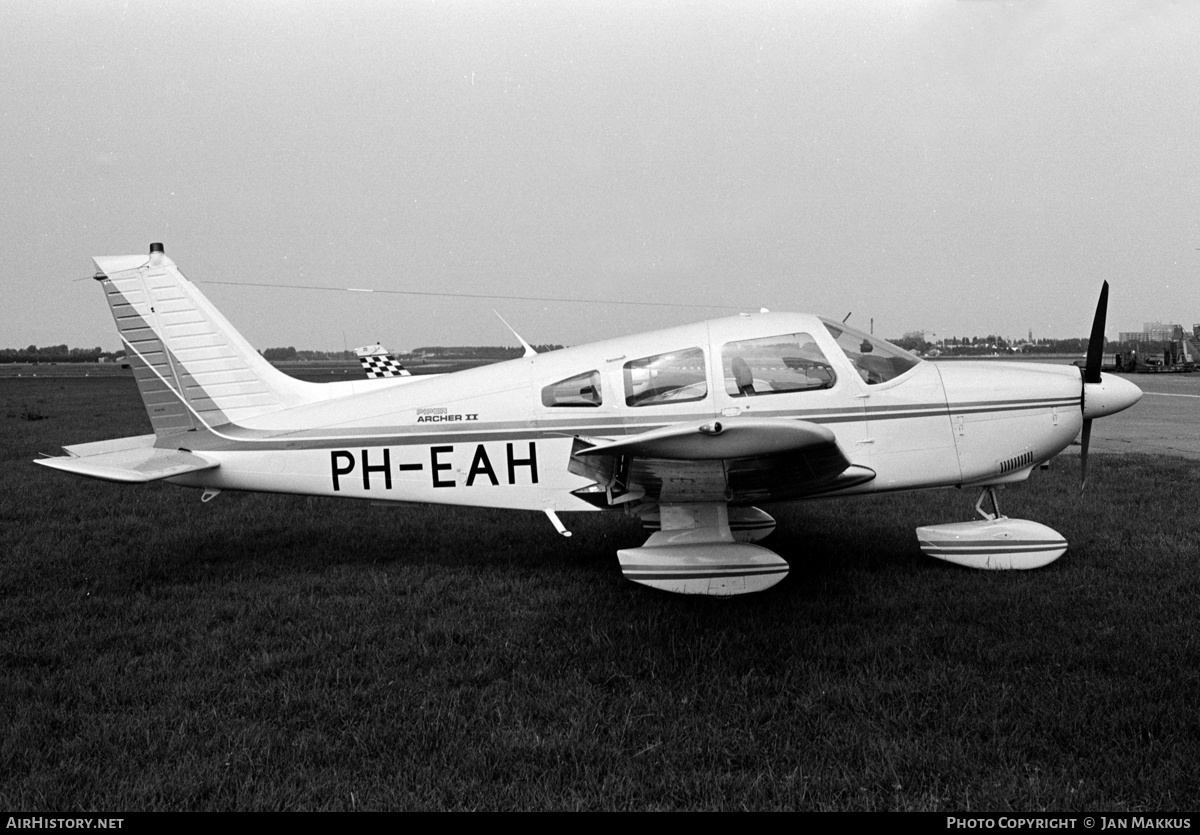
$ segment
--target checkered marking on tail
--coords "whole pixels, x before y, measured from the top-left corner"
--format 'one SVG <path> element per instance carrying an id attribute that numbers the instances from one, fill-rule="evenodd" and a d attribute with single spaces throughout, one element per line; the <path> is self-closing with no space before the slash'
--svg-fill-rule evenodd
<path id="1" fill-rule="evenodd" d="M 360 361 L 366 373 L 369 378 L 384 378 L 400 376 L 409 376 L 409 373 L 398 360 L 390 356 L 359 356 Z"/>

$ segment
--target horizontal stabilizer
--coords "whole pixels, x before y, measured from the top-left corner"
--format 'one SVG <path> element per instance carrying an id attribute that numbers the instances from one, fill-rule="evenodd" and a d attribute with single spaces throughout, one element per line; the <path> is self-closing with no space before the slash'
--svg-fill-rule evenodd
<path id="1" fill-rule="evenodd" d="M 63 448 L 69 456 L 36 459 L 35 463 L 51 468 L 101 480 L 125 483 L 143 483 L 194 472 L 216 468 L 218 462 L 184 450 L 160 449 L 153 447 L 155 435 L 146 435 Z"/>

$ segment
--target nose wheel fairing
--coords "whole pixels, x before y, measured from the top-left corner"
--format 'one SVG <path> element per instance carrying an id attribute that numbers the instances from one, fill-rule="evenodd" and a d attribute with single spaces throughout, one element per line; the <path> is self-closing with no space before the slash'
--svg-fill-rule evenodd
<path id="1" fill-rule="evenodd" d="M 1029 520 L 1011 519 L 1002 515 L 994 487 L 987 486 L 981 492 L 975 508 L 982 518 L 975 521 L 918 527 L 916 533 L 921 550 L 929 556 L 966 567 L 988 570 L 1025 570 L 1043 567 L 1059 558 L 1067 550 L 1067 542 L 1059 533 L 1044 525 Z M 990 512 L 984 509 L 984 502 L 990 499 L 992 508 Z"/>

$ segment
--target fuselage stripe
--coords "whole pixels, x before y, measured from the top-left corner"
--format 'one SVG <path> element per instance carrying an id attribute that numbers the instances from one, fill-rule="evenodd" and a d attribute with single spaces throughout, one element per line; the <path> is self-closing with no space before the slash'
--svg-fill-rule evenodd
<path id="1" fill-rule="evenodd" d="M 339 430 L 337 434 L 317 435 L 321 430 L 257 430 L 229 424 L 210 430 L 224 442 L 214 446 L 197 445 L 195 449 L 318 449 L 347 444 L 364 444 L 370 446 L 395 446 L 455 442 L 461 443 L 579 436 L 593 438 L 617 437 L 652 430 L 696 415 L 690 413 L 686 416 L 671 415 L 653 423 L 631 418 L 590 419 L 585 423 L 556 421 L 553 426 L 544 421 L 489 422 L 466 428 L 440 426 L 435 434 L 421 427 L 371 427 L 358 430 Z M 754 413 L 760 417 L 783 417 L 823 424 L 940 418 L 954 415 L 1036 410 L 1053 406 L 1078 407 L 1079 398 L 1047 398 L 1034 400 L 977 401 L 956 405 L 923 404 L 869 408 L 860 413 L 843 409 L 808 412 L 768 411 Z M 699 418 L 709 418 L 712 414 L 700 413 Z"/>

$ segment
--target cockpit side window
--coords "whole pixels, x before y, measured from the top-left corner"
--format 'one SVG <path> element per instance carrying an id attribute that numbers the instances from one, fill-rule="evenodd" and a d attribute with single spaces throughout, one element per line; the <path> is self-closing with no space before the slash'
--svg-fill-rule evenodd
<path id="1" fill-rule="evenodd" d="M 825 356 L 807 332 L 726 343 L 722 350 L 725 390 L 732 397 L 757 396 L 832 388 L 837 377 Z"/>
<path id="2" fill-rule="evenodd" d="M 602 403 L 602 396 L 600 375 L 598 371 L 593 370 L 570 377 L 547 386 L 542 390 L 541 397 L 544 406 L 553 407 L 599 407 Z"/>
<path id="3" fill-rule="evenodd" d="M 900 376 L 920 364 L 919 358 L 886 341 L 838 323 L 822 320 L 828 330 L 865 382 L 870 385 L 887 382 Z"/>
<path id="4" fill-rule="evenodd" d="M 678 351 L 651 356 L 625 363 L 623 367 L 626 404 L 635 407 L 702 400 L 708 395 L 704 351 L 698 347 Z"/>

